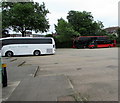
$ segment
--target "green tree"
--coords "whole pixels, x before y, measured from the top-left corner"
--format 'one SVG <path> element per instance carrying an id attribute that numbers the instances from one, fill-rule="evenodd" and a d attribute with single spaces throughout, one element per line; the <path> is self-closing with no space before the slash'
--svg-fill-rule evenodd
<path id="1" fill-rule="evenodd" d="M 100 21 L 96 21 L 98 22 L 94 21 L 92 25 L 92 27 L 91 32 L 93 29 L 93 34 L 97 36 L 97 35 L 100 36 L 98 35 L 102 36 L 106 35 L 106 31 L 103 29 L 104 27 L 103 23 Z"/>
<path id="2" fill-rule="evenodd" d="M 79 33 L 75 31 L 69 23 L 62 18 L 60 20 L 59 18 L 57 25 L 55 25 L 55 29 L 57 34 L 58 34 L 57 38 L 59 38 L 59 41 L 62 42 L 69 41 L 75 36 L 79 36 Z"/>
<path id="3" fill-rule="evenodd" d="M 48 19 L 46 19 L 47 12 L 48 13 L 50 12 L 45 8 L 45 4 L 43 3 L 40 5 L 39 3 L 35 2 L 36 3 L 32 2 L 3 2 L 2 5 L 2 22 L 3 30 L 7 28 L 12 28 L 13 30 L 18 32 L 19 30 L 22 34 L 22 36 L 25 36 L 25 34 L 27 30 L 32 30 L 30 31 L 34 30 L 36 32 L 46 32 L 49 28 L 49 24 Z"/>
<path id="4" fill-rule="evenodd" d="M 7 30 L 3 30 L 2 32 L 2 36 L 0 37 L 10 37 L 9 31 Z"/>
<path id="5" fill-rule="evenodd" d="M 120 42 L 120 26 L 117 31 L 117 36 L 118 34 L 117 41 L 119 44 Z"/>
<path id="6" fill-rule="evenodd" d="M 52 34 L 49 34 L 45 35 L 45 37 L 53 37 L 53 35 Z"/>
<path id="7" fill-rule="evenodd" d="M 117 31 L 118 36 L 120 39 L 120 26 Z"/>
<path id="8" fill-rule="evenodd" d="M 2 36 L 2 13 L 0 11 L 0 39 Z"/>
<path id="9" fill-rule="evenodd" d="M 61 48 L 68 47 L 72 47 L 73 39 L 75 37 L 81 35 L 73 29 L 70 23 L 69 23 L 62 18 L 58 19 L 58 21 L 57 25 L 55 25 L 55 28 L 56 32 L 58 35 L 54 37 L 54 38 L 56 42 L 56 47 L 63 47 Z"/>
<path id="10" fill-rule="evenodd" d="M 104 27 L 102 23 L 103 22 L 97 21 L 99 22 L 94 21 L 93 16 L 92 17 L 91 12 L 87 12 L 85 11 L 81 12 L 77 11 L 69 11 L 67 18 L 69 23 L 73 26 L 73 29 L 78 32 L 82 35 L 84 36 L 85 35 L 90 35 L 88 36 L 93 35 L 101 35 L 103 31 L 102 30 L 103 26 Z"/>

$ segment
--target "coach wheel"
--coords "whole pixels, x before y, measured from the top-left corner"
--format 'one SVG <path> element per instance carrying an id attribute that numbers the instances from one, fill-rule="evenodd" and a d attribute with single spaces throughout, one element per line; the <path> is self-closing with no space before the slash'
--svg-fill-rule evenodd
<path id="1" fill-rule="evenodd" d="M 39 50 L 35 50 L 34 53 L 35 56 L 39 56 L 41 54 Z"/>
<path id="2" fill-rule="evenodd" d="M 13 52 L 11 51 L 7 51 L 5 55 L 5 56 L 10 57 L 14 56 L 13 55 Z"/>

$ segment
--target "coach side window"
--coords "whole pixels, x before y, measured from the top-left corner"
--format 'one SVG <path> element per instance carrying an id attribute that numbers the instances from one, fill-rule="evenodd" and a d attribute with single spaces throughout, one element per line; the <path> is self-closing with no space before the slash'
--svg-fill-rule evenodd
<path id="1" fill-rule="evenodd" d="M 41 39 L 40 42 L 42 44 L 52 44 L 52 39 Z"/>

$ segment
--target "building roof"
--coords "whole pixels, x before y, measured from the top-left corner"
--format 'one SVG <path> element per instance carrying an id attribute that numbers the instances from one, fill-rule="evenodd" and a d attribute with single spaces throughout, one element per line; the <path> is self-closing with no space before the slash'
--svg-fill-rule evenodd
<path id="1" fill-rule="evenodd" d="M 111 27 L 105 28 L 105 32 L 106 31 L 109 33 L 116 33 L 119 27 L 120 26 L 115 26 L 117 27 Z"/>

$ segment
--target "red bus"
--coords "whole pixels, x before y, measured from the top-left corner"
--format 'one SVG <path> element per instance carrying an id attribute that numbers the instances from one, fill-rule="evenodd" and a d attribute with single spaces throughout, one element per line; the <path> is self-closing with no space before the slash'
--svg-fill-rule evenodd
<path id="1" fill-rule="evenodd" d="M 76 38 L 75 38 L 73 42 L 73 48 L 95 48 L 110 47 L 115 47 L 116 45 L 116 40 L 110 40 L 108 36 L 81 36 Z"/>

